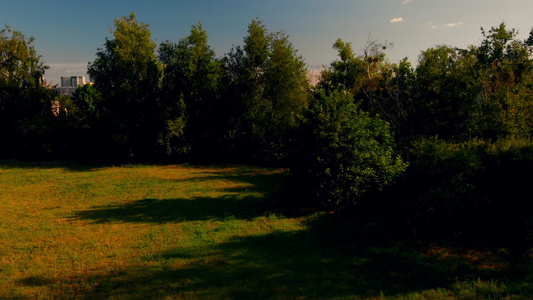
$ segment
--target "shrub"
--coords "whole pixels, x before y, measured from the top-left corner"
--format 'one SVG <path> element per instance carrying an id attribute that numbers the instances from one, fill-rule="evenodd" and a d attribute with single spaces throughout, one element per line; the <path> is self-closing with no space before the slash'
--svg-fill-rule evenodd
<path id="1" fill-rule="evenodd" d="M 464 237 L 491 241 L 522 244 L 531 242 L 533 207 L 528 186 L 528 176 L 533 170 L 533 145 L 529 141 L 508 139 L 493 143 L 477 140 L 473 140 L 459 144 L 450 143 L 436 138 L 428 138 L 413 142 L 408 155 L 409 165 L 402 183 L 398 188 L 401 192 L 395 194 L 399 198 L 391 208 L 403 218 L 415 232 L 427 235 Z"/>
<path id="2" fill-rule="evenodd" d="M 410 164 L 406 172 L 405 181 L 398 188 L 402 191 L 400 204 L 403 217 L 416 233 L 425 233 L 451 235 L 461 235 L 467 215 L 469 215 L 486 200 L 481 192 L 477 187 L 477 180 L 484 171 L 484 167 L 480 153 L 484 152 L 482 143 L 475 141 L 463 144 L 453 144 L 437 138 L 431 138 L 414 141 L 407 154 Z"/>
<path id="3" fill-rule="evenodd" d="M 339 208 L 353 205 L 365 196 L 382 190 L 404 171 L 406 165 L 393 149 L 394 141 L 388 124 L 379 118 L 374 118 L 359 109 L 349 96 L 338 93 L 327 95 L 322 92 L 316 94 L 311 100 L 297 139 L 297 150 L 294 160 L 293 172 L 306 195 L 323 205 Z"/>

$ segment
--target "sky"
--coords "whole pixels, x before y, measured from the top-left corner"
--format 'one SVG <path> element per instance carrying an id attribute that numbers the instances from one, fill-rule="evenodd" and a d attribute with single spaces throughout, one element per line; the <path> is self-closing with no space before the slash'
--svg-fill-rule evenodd
<path id="1" fill-rule="evenodd" d="M 480 44 L 482 37 L 480 28 L 487 30 L 504 22 L 508 27 L 518 29 L 520 39 L 526 39 L 533 26 L 533 0 L 527 0 L 267 0 L 88 0 L 50 1 L 36 0 L 0 0 L 0 22 L 22 32 L 27 37 L 34 36 L 36 50 L 49 69 L 46 73 L 46 81 L 60 84 L 60 76 L 86 76 L 87 64 L 93 61 L 98 48 L 102 48 L 106 38 L 110 38 L 114 20 L 134 12 L 140 22 L 148 24 L 152 34 L 152 40 L 157 44 L 167 40 L 177 43 L 180 39 L 189 35 L 191 27 L 201 21 L 209 37 L 209 43 L 219 58 L 229 53 L 234 46 L 242 45 L 249 23 L 256 18 L 263 21 L 269 32 L 284 31 L 307 64 L 312 69 L 327 65 L 338 58 L 332 45 L 339 37 L 345 42 L 350 42 L 355 53 L 360 55 L 368 40 L 394 44 L 386 50 L 387 59 L 394 63 L 407 56 L 414 66 L 421 51 L 440 45 L 463 47 Z"/>

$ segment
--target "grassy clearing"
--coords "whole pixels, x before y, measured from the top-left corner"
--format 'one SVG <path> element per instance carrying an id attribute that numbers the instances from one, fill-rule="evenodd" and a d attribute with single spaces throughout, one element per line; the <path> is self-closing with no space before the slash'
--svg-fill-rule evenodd
<path id="1" fill-rule="evenodd" d="M 283 201 L 278 191 L 286 172 L 282 170 L 240 166 L 136 166 L 102 167 L 63 163 L 24 163 L 0 160 L 0 298 L 112 298 L 117 299 L 146 298 L 223 298 L 246 299 L 297 298 L 385 298 L 414 299 L 531 298 L 533 294 L 532 254 L 528 252 L 483 245 L 459 245 L 440 241 L 425 242 L 400 239 L 382 223 L 367 217 L 342 216 L 313 211 L 296 213 L 277 209 Z"/>

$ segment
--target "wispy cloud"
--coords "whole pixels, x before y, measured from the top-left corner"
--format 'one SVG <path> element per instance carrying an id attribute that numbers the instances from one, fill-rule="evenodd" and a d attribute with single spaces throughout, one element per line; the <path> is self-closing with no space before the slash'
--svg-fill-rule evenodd
<path id="1" fill-rule="evenodd" d="M 59 72 L 63 72 L 68 73 L 64 75 L 68 75 L 71 73 L 79 73 L 83 72 L 82 76 L 87 70 L 88 63 L 86 62 L 64 63 L 57 63 L 53 62 L 47 64 L 50 68 L 55 70 Z"/>
<path id="2" fill-rule="evenodd" d="M 395 18 L 391 20 L 390 19 L 390 23 L 395 23 L 404 21 L 403 20 L 403 18 L 401 17 L 397 18 Z"/>
<path id="3" fill-rule="evenodd" d="M 450 23 L 446 24 L 446 27 L 452 27 L 459 26 L 465 23 L 461 21 L 461 22 L 454 23 Z"/>
<path id="4" fill-rule="evenodd" d="M 403 0 L 405 1 L 401 2 L 402 6 L 403 4 L 407 4 L 413 1 L 411 0 Z"/>
<path id="5" fill-rule="evenodd" d="M 460 22 L 444 24 L 446 25 L 439 25 L 441 26 L 436 25 L 431 22 L 426 23 L 433 29 L 447 28 L 456 27 L 464 24 L 464 22 L 462 21 Z"/>
<path id="6" fill-rule="evenodd" d="M 429 25 L 432 29 L 436 29 L 439 27 L 435 25 L 434 25 L 431 21 L 426 24 Z"/>
<path id="7" fill-rule="evenodd" d="M 52 68 L 63 69 L 79 69 L 83 68 L 86 69 L 88 65 L 88 63 L 86 62 L 82 62 L 66 63 L 62 63 L 52 62 L 47 64 L 48 65 Z"/>

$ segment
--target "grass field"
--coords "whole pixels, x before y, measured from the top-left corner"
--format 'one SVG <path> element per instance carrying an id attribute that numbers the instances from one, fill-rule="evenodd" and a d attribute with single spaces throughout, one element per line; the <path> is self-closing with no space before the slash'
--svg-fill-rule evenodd
<path id="1" fill-rule="evenodd" d="M 0 161 L 0 298 L 45 299 L 63 298 L 162 299 L 171 298 L 274 299 L 358 298 L 385 299 L 527 299 L 533 297 L 533 255 L 532 251 L 501 248 L 492 245 L 468 244 L 400 238 L 378 219 L 353 215 L 347 216 L 310 209 L 281 209 L 288 198 L 280 189 L 288 171 L 247 166 L 204 166 L 166 165 L 99 166 L 68 163 L 26 163 L 15 161 Z"/>

